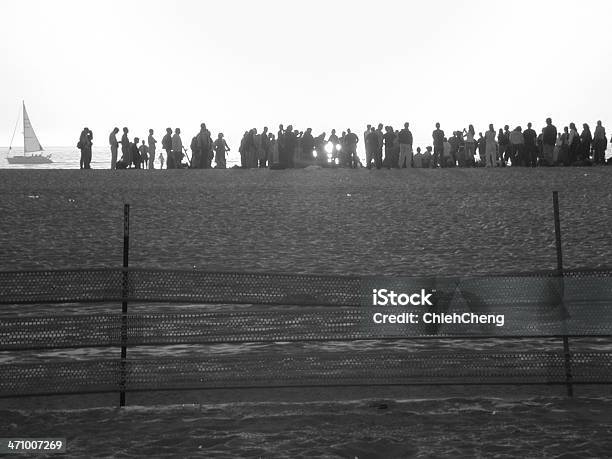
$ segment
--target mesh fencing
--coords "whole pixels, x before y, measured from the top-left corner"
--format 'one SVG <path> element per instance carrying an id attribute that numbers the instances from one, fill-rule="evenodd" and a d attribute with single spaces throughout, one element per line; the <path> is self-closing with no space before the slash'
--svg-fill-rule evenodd
<path id="1" fill-rule="evenodd" d="M 125 299 L 129 301 L 170 302 L 176 303 L 185 302 L 239 304 L 289 304 L 312 305 L 359 305 L 359 277 L 250 273 L 159 270 L 130 268 L 129 270 L 115 269 L 98 269 L 43 271 L 0 272 L 0 304 L 67 303 L 114 301 Z"/>
<path id="2" fill-rule="evenodd" d="M 430 353 L 380 352 L 345 352 L 315 354 L 276 355 L 251 353 L 244 355 L 209 356 L 198 358 L 167 358 L 127 360 L 124 365 L 118 360 L 98 360 L 17 364 L 6 367 L 0 381 L 0 397 L 25 395 L 62 394 L 99 392 L 171 390 L 261 387 L 357 385 L 470 384 L 566 384 L 564 357 L 562 353 L 546 352 L 515 353 L 465 352 Z M 612 384 L 612 353 L 608 352 L 574 353 L 572 362 L 573 384 Z"/>
<path id="3" fill-rule="evenodd" d="M 371 321 L 367 311 L 362 308 L 301 308 L 289 310 L 235 310 L 189 313 L 160 313 L 128 314 L 126 318 L 125 341 L 122 341 L 122 317 L 121 313 L 33 317 L 13 317 L 0 320 L 0 351 L 93 347 L 159 345 L 292 341 L 343 341 L 377 339 L 434 338 L 522 337 L 573 336 L 612 336 L 612 307 L 577 305 L 568 308 L 569 317 L 565 318 L 554 308 L 513 305 L 506 309 L 507 324 L 501 328 L 493 324 L 477 325 L 445 324 L 436 326 L 423 324 L 408 327 L 404 325 L 376 325 Z M 521 317 L 510 321 L 509 317 Z"/>
<path id="4" fill-rule="evenodd" d="M 272 341 L 344 340 L 449 337 L 612 336 L 612 283 L 610 270 L 569 271 L 561 278 L 550 272 L 509 275 L 384 279 L 371 277 L 177 271 L 132 268 L 17 272 L 0 272 L 0 304 L 16 304 L 117 302 L 117 313 L 4 317 L 0 322 L 0 351 L 86 347 L 229 343 Z M 0 397 L 41 394 L 249 387 L 412 384 L 566 384 L 568 368 L 574 383 L 612 383 L 612 352 L 572 352 L 570 357 L 560 352 L 395 352 L 385 351 L 338 351 L 285 355 L 251 352 L 244 355 L 209 355 L 198 358 L 165 358 L 118 360 L 70 360 L 0 365 Z M 369 292 L 382 282 L 406 289 L 427 289 L 433 291 L 435 307 L 415 307 L 419 313 L 451 314 L 468 311 L 477 314 L 506 314 L 506 324 L 502 327 L 491 324 L 468 326 L 454 324 L 378 327 L 370 319 L 374 309 L 368 304 Z M 119 311 L 119 301 L 214 304 L 209 312 L 128 313 L 124 318 Z M 228 308 L 237 304 L 260 305 L 256 308 Z"/>
<path id="5" fill-rule="evenodd" d="M 452 277 L 405 277 L 394 279 L 372 277 L 230 272 L 209 272 L 196 270 L 126 269 L 102 269 L 27 271 L 0 271 L 0 304 L 69 303 L 115 301 L 120 300 L 176 303 L 189 302 L 208 304 L 259 304 L 282 305 L 289 304 L 319 306 L 353 306 L 362 304 L 370 288 L 380 282 L 408 287 L 437 289 L 441 292 L 453 293 L 459 291 L 468 302 L 471 297 L 491 305 L 526 304 L 557 301 L 562 295 L 565 301 L 610 301 L 612 297 L 612 270 L 588 270 L 566 271 L 561 279 L 553 270 L 531 273 Z"/>

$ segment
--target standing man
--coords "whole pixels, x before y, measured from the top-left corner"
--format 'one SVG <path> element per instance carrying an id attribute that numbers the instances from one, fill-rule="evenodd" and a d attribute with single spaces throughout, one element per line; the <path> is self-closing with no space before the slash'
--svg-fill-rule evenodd
<path id="1" fill-rule="evenodd" d="M 487 165 L 486 164 L 486 141 L 484 137 L 483 136 L 482 132 L 479 132 L 479 138 L 477 142 L 477 146 L 480 163 L 483 166 Z"/>
<path id="2" fill-rule="evenodd" d="M 505 124 L 503 132 L 500 128 L 498 136 L 499 153 L 499 157 L 501 166 L 505 166 L 510 158 L 510 137 L 509 126 Z"/>
<path id="3" fill-rule="evenodd" d="M 283 124 L 279 124 L 279 129 L 277 135 L 277 147 L 279 155 L 279 163 L 281 168 L 287 168 L 287 162 L 285 150 L 285 140 L 284 133 L 285 133 Z"/>
<path id="4" fill-rule="evenodd" d="M 154 169 L 154 165 L 156 149 L 156 145 L 157 141 L 156 140 L 153 136 L 154 135 L 154 131 L 153 129 L 149 129 L 148 143 L 149 161 L 149 169 L 152 170 Z"/>
<path id="5" fill-rule="evenodd" d="M 528 128 L 523 132 L 524 142 L 524 148 L 525 156 L 527 163 L 527 167 L 535 167 L 537 163 L 537 136 L 536 132 L 532 128 L 532 123 L 530 122 L 527 124 Z"/>
<path id="6" fill-rule="evenodd" d="M 138 148 L 140 161 L 140 162 L 143 166 L 143 168 L 146 168 L 148 163 L 150 162 L 149 159 L 149 151 L 147 145 L 145 145 L 145 142 L 143 138 L 142 143 Z"/>
<path id="7" fill-rule="evenodd" d="M 109 136 L 109 141 L 111 152 L 111 169 L 115 169 L 117 161 L 118 153 L 118 142 L 116 136 L 119 132 L 119 128 L 115 127 Z"/>
<path id="8" fill-rule="evenodd" d="M 369 133 L 365 138 L 366 148 L 366 167 L 371 170 L 371 163 L 373 159 L 375 164 L 375 165 L 378 170 L 382 165 L 382 161 L 378 162 L 378 152 L 379 148 L 378 139 L 378 135 L 376 132 L 375 128 L 371 127 L 370 135 Z"/>
<path id="9" fill-rule="evenodd" d="M 364 144 L 365 144 L 367 136 L 370 134 L 372 128 L 371 124 L 368 124 L 366 130 L 364 132 L 363 136 Z"/>
<path id="10" fill-rule="evenodd" d="M 180 128 L 176 128 L 175 133 L 172 137 L 171 145 L 172 149 L 172 154 L 175 164 L 175 168 L 181 168 L 181 162 L 183 154 L 183 146 L 182 141 L 180 135 Z"/>
<path id="11" fill-rule="evenodd" d="M 542 137 L 543 152 L 542 153 L 542 164 L 548 166 L 553 166 L 553 154 L 555 145 L 557 138 L 557 131 L 556 127 L 552 123 L 551 118 L 546 118 L 546 126 L 543 130 Z"/>
<path id="12" fill-rule="evenodd" d="M 129 131 L 127 127 L 123 127 L 123 134 L 121 140 L 122 160 L 126 165 L 126 167 L 131 167 L 132 160 L 130 146 L 130 142 L 128 136 Z"/>
<path id="13" fill-rule="evenodd" d="M 434 168 L 438 163 L 442 167 L 444 167 L 443 151 L 444 137 L 444 131 L 440 129 L 440 124 L 439 122 L 435 124 L 436 128 L 432 133 L 434 150 Z"/>
<path id="14" fill-rule="evenodd" d="M 295 168 L 295 152 L 297 145 L 297 138 L 293 130 L 292 125 L 288 125 L 286 130 L 284 134 L 284 145 L 285 153 L 286 167 L 291 168 Z"/>
<path id="15" fill-rule="evenodd" d="M 383 151 L 383 138 L 384 140 L 383 124 L 379 122 L 377 129 L 376 128 L 376 133 L 378 137 L 378 150 L 376 153 L 376 158 L 380 158 L 380 161 L 382 165 Z"/>
<path id="16" fill-rule="evenodd" d="M 605 164 L 605 153 L 607 146 L 607 141 L 605 128 L 602 125 L 602 121 L 597 121 L 597 125 L 594 131 L 593 138 L 594 159 L 594 163 L 600 165 Z"/>
<path id="17" fill-rule="evenodd" d="M 197 158 L 197 162 L 192 161 L 192 166 L 195 168 L 202 168 L 209 169 L 212 167 L 213 149 L 212 141 L 210 131 L 207 130 L 205 123 L 201 123 L 201 128 L 196 138 L 197 148 L 198 153 Z M 192 153 L 192 158 L 195 158 L 195 152 Z"/>
<path id="18" fill-rule="evenodd" d="M 348 163 L 348 166 L 352 168 L 356 168 L 358 163 L 356 150 L 357 144 L 359 140 L 356 134 L 352 133 L 349 127 L 344 138 Z"/>
<path id="19" fill-rule="evenodd" d="M 165 136 L 162 139 L 162 148 L 166 153 L 166 157 L 167 169 L 172 169 L 176 168 L 175 161 L 172 152 L 172 129 L 167 127 Z"/>
<path id="20" fill-rule="evenodd" d="M 270 165 L 268 160 L 269 144 L 270 141 L 269 136 L 268 127 L 264 127 L 261 136 L 261 150 L 259 158 L 259 166 L 264 168 Z"/>
<path id="21" fill-rule="evenodd" d="M 221 169 L 226 169 L 226 152 L 231 151 L 227 144 L 224 138 L 224 133 L 219 133 L 216 141 L 214 142 L 213 147 L 215 151 L 215 156 L 216 168 Z"/>
<path id="22" fill-rule="evenodd" d="M 495 139 L 496 135 L 493 124 L 489 124 L 489 130 L 485 132 L 485 151 L 486 167 L 495 167 L 497 162 L 497 143 Z"/>
<path id="23" fill-rule="evenodd" d="M 413 137 L 411 132 L 409 129 L 409 124 L 407 121 L 404 125 L 404 129 L 400 131 L 398 136 L 400 152 L 399 153 L 399 159 L 398 166 L 400 169 L 404 167 L 412 167 L 412 160 L 413 150 L 412 152 Z"/>
<path id="24" fill-rule="evenodd" d="M 92 131 L 85 127 L 82 132 L 79 140 L 78 145 L 81 151 L 81 155 L 80 166 L 81 169 L 91 169 L 90 164 L 92 156 L 92 151 L 93 135 Z"/>

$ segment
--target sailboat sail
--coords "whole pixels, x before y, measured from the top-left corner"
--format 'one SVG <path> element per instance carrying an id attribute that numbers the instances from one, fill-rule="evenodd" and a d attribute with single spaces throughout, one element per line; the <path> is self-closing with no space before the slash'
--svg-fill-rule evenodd
<path id="1" fill-rule="evenodd" d="M 42 151 L 43 149 L 34 131 L 25 107 L 25 104 L 23 104 L 23 116 L 24 138 L 24 153 L 26 153 Z"/>

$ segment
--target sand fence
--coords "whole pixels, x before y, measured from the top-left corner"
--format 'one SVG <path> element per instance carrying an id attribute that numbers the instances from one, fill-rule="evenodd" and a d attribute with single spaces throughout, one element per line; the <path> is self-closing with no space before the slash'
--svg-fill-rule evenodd
<path id="1" fill-rule="evenodd" d="M 605 341 L 612 338 L 612 269 L 562 271 L 560 230 L 557 224 L 558 270 L 536 272 L 449 277 L 413 277 L 386 279 L 373 276 L 332 276 L 299 274 L 149 269 L 129 266 L 129 206 L 125 207 L 124 262 L 121 268 L 15 271 L 0 271 L 0 304 L 15 305 L 117 304 L 117 312 L 5 317 L 0 323 L 0 351 L 16 354 L 41 350 L 117 348 L 116 358 L 98 358 L 93 352 L 87 358 L 0 364 L 0 398 L 71 394 L 116 393 L 122 406 L 130 392 L 211 390 L 216 389 L 257 388 L 440 385 L 565 385 L 570 396 L 575 385 L 612 384 L 612 353 L 607 345 L 592 349 L 571 348 L 570 339 L 587 337 Z M 354 342 L 358 341 L 511 340 L 536 338 L 557 340 L 558 348 L 485 350 L 480 347 L 429 351 L 427 345 L 417 352 L 407 352 L 389 345 L 357 351 L 346 346 L 321 347 L 315 354 L 305 347 L 289 353 L 266 350 L 221 354 L 206 351 L 218 344 L 268 343 L 274 346 L 289 342 Z M 433 305 L 410 305 L 409 310 L 420 318 L 440 316 L 440 322 L 378 323 L 372 319 L 381 309 L 369 303 L 372 289 L 387 283 L 407 290 L 432 292 Z M 141 346 L 175 346 L 180 345 L 198 346 L 199 352 L 189 357 L 164 354 L 149 358 L 131 357 L 130 351 Z M 210 305 L 207 311 L 179 308 L 163 312 L 131 312 L 132 304 Z M 504 317 L 503 325 L 489 321 L 444 321 L 443 317 L 464 317 Z"/>

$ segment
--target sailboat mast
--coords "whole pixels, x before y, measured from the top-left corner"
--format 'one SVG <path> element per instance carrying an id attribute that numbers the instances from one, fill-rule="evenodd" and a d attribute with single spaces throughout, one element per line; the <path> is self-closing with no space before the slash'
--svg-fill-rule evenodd
<path id="1" fill-rule="evenodd" d="M 24 124 L 23 127 L 23 141 L 24 151 L 24 155 L 25 157 L 26 149 L 26 138 L 25 119 L 26 118 L 25 103 L 23 99 L 22 101 L 22 108 Z"/>

